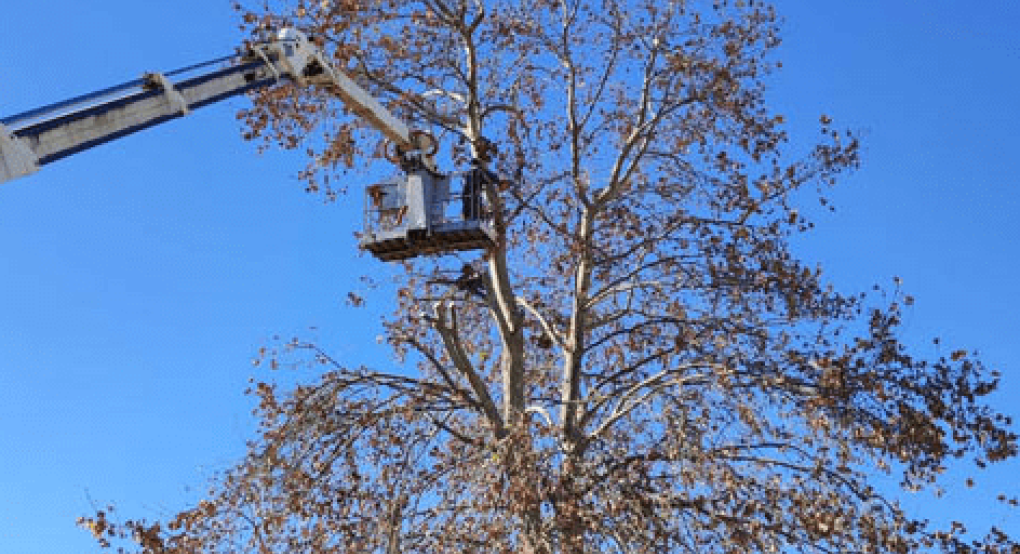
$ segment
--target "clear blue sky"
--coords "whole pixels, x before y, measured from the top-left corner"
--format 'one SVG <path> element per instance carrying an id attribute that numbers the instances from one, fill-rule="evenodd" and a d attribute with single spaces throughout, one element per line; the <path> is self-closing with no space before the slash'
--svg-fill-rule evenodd
<path id="1" fill-rule="evenodd" d="M 0 554 L 95 551 L 92 540 L 72 523 L 94 504 L 118 503 L 129 516 L 165 517 L 201 493 L 209 475 L 238 457 L 254 427 L 243 392 L 254 352 L 274 334 L 319 337 L 346 361 L 390 363 L 364 312 L 347 310 L 342 300 L 361 274 L 387 270 L 371 258 L 357 255 L 352 234 L 360 223 L 360 196 L 329 206 L 303 193 L 294 176 L 304 162 L 297 156 L 275 152 L 260 155 L 241 139 L 233 114 L 247 102 L 239 98 L 47 167 L 38 175 L 0 186 Z M 864 132 L 864 168 L 836 188 L 837 214 L 820 218 L 818 229 L 800 245 L 807 256 L 821 261 L 831 279 L 846 291 L 901 277 L 918 302 L 907 317 L 910 340 L 923 352 L 934 353 L 928 339 L 938 334 L 951 345 L 977 349 L 1005 374 L 1005 388 L 995 400 L 999 407 L 1020 415 L 1020 297 L 1015 280 L 1020 255 L 1019 137 L 1020 123 L 1020 4 L 1011 1 L 799 0 L 780 4 L 787 18 L 784 70 L 774 81 L 774 101 L 796 132 L 812 133 L 819 112 Z M 184 0 L 173 2 L 35 0 L 5 3 L 0 24 L 0 117 L 136 78 L 142 71 L 167 70 L 229 53 L 241 38 L 228 0 Z M 955 491 L 934 516 L 965 511 L 1020 532 L 1020 518 L 975 503 L 971 495 Z M 1014 467 L 984 481 L 995 490 L 1018 493 Z M 924 506 L 928 497 L 907 501 Z"/>

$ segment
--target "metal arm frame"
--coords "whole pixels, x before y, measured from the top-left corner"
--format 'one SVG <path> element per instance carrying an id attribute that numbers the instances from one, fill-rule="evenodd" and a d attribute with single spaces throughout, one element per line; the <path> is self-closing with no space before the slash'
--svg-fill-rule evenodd
<path id="1" fill-rule="evenodd" d="M 255 46 L 245 55 L 228 57 L 166 73 L 150 73 L 137 80 L 0 120 L 0 183 L 33 173 L 44 165 L 93 147 L 183 116 L 198 108 L 288 79 L 301 84 L 332 87 L 350 109 L 378 129 L 403 152 L 404 160 L 419 160 L 428 169 L 435 170 L 430 155 L 423 155 L 425 141 L 395 117 L 382 105 L 346 75 L 332 66 L 304 34 L 288 27 L 280 31 L 274 39 Z M 176 81 L 170 78 L 204 69 L 204 72 Z M 211 71 L 204 68 L 212 65 L 221 66 Z"/>

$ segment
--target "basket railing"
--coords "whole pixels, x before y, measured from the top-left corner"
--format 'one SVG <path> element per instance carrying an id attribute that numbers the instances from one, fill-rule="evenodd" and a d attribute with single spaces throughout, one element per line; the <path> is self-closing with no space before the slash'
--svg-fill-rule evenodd
<path id="1" fill-rule="evenodd" d="M 426 196 L 429 226 L 434 228 L 472 222 L 491 222 L 491 211 L 485 198 L 484 186 L 464 174 L 453 174 L 449 179 L 435 180 L 436 184 Z M 409 210 L 404 182 L 399 178 L 394 178 L 365 188 L 365 213 L 364 230 L 366 236 L 397 233 L 405 229 L 408 225 L 407 216 Z"/>

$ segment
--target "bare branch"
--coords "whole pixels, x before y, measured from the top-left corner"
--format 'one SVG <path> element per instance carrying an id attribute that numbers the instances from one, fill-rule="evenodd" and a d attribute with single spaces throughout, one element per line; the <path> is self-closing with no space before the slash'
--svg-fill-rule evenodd
<path id="1" fill-rule="evenodd" d="M 556 332 L 545 316 L 532 304 L 522 297 L 518 297 L 516 302 L 534 316 L 539 323 L 545 335 L 561 349 L 565 348 L 564 342 L 560 334 Z"/>
<path id="2" fill-rule="evenodd" d="M 466 377 L 486 417 L 498 435 L 503 433 L 504 423 L 483 379 L 479 376 L 465 353 L 461 344 L 459 330 L 457 326 L 455 309 L 448 305 L 440 304 L 435 307 L 436 316 L 432 324 L 442 338 L 447 353 L 450 357 L 458 371 Z"/>

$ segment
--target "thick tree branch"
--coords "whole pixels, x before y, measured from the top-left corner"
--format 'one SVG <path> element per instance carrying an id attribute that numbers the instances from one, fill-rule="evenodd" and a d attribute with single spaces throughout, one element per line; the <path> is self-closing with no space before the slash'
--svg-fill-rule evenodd
<path id="1" fill-rule="evenodd" d="M 460 332 L 458 328 L 454 309 L 450 306 L 440 303 L 436 308 L 436 316 L 432 324 L 442 338 L 446 351 L 457 370 L 466 377 L 488 421 L 498 435 L 502 435 L 504 428 L 504 422 L 495 404 L 483 379 L 478 375 L 460 343 Z"/>

